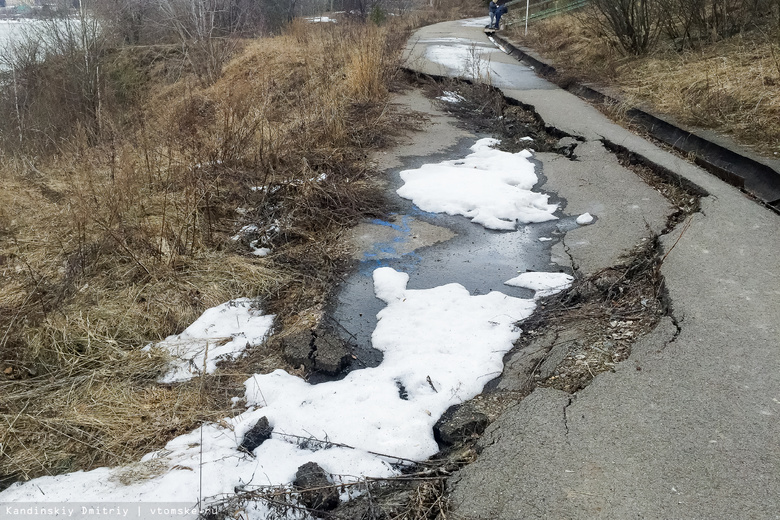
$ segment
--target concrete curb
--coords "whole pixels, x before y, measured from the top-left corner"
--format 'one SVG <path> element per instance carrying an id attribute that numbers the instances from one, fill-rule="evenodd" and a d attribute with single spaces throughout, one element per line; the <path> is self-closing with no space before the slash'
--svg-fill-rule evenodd
<path id="1" fill-rule="evenodd" d="M 780 214 L 780 172 L 770 166 L 702 137 L 638 108 L 631 108 L 626 113 L 632 123 L 641 127 L 653 137 L 679 151 L 693 155 L 695 163 L 722 180 L 751 195 Z M 530 65 L 543 76 L 554 76 L 558 73 L 555 68 L 501 37 L 493 34 L 492 38 L 506 48 L 511 56 Z M 594 102 L 605 104 L 618 104 L 619 100 L 587 85 L 573 83 L 565 89 L 581 98 Z"/>

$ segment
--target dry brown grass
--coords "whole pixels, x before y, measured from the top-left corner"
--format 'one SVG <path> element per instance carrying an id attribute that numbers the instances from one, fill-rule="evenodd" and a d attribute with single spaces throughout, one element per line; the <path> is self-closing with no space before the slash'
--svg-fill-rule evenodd
<path id="1" fill-rule="evenodd" d="M 595 34 L 575 16 L 560 16 L 532 24 L 525 39 L 518 30 L 513 37 L 551 59 L 562 74 L 594 82 L 617 89 L 630 105 L 642 105 L 687 125 L 711 129 L 731 136 L 741 143 L 770 156 L 780 155 L 780 46 L 776 40 L 759 31 L 739 35 L 713 43 L 700 42 L 700 48 L 679 52 L 661 44 L 654 53 L 645 57 L 624 57 Z"/>
<path id="2" fill-rule="evenodd" d="M 387 104 L 388 85 L 393 81 L 401 32 L 364 25 L 295 25 L 283 37 L 247 42 L 225 69 L 222 78 L 207 88 L 190 76 L 172 84 L 159 84 L 133 117 L 139 124 L 119 131 L 96 145 L 80 134 L 58 145 L 53 157 L 6 157 L 0 169 L 0 264 L 4 282 L 0 305 L 0 488 L 13 480 L 130 461 L 205 421 L 230 414 L 229 399 L 243 375 L 226 374 L 172 387 L 162 387 L 155 382 L 168 360 L 139 350 L 147 344 L 183 329 L 205 309 L 238 296 L 256 297 L 285 324 L 308 324 L 321 310 L 330 281 L 344 253 L 337 240 L 338 232 L 364 215 L 381 212 L 381 203 L 365 160 L 367 150 L 385 144 L 401 121 Z M 258 225 L 257 239 L 274 251 L 268 258 L 250 256 L 246 242 L 229 239 L 243 224 Z M 251 369 L 265 366 L 260 358 Z"/>

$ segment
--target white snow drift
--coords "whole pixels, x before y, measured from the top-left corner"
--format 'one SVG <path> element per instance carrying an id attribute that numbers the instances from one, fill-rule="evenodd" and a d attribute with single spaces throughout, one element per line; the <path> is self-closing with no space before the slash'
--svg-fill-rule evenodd
<path id="1" fill-rule="evenodd" d="M 506 285 L 515 286 L 530 289 L 536 291 L 533 299 L 537 299 L 552 295 L 569 287 L 574 279 L 571 275 L 563 273 L 527 272 L 505 282 Z"/>
<path id="2" fill-rule="evenodd" d="M 449 160 L 436 164 L 427 164 L 418 169 L 401 171 L 400 176 L 405 183 L 397 192 L 400 196 L 411 200 L 424 211 L 445 213 L 465 216 L 489 229 L 502 230 L 515 230 L 519 223 L 542 222 L 557 219 L 554 215 L 558 205 L 548 203 L 548 195 L 530 191 L 539 180 L 529 159 L 533 154 L 526 150 L 516 153 L 503 152 L 492 147 L 500 141 L 490 138 L 483 138 L 471 147 L 472 153 L 460 160 Z"/>
<path id="3" fill-rule="evenodd" d="M 576 220 L 577 225 L 586 225 L 590 224 L 594 221 L 594 217 L 589 213 L 586 213 L 579 215 Z"/>

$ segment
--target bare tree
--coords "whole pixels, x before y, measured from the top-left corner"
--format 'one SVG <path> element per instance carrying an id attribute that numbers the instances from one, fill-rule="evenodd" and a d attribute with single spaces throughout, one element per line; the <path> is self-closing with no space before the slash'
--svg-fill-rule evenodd
<path id="1" fill-rule="evenodd" d="M 667 36 L 678 43 L 679 47 L 689 46 L 702 39 L 712 40 L 733 35 L 755 26 L 763 25 L 769 21 L 775 8 L 780 9 L 780 0 L 658 0 L 660 7 L 663 29 Z"/>
<path id="2" fill-rule="evenodd" d="M 226 14 L 227 7 L 222 0 L 160 0 L 160 6 L 166 22 L 175 30 L 185 56 L 197 76 L 206 84 L 211 84 L 218 79 L 227 60 L 233 48 L 229 35 L 218 26 L 218 20 Z"/>
<path id="3" fill-rule="evenodd" d="M 16 35 L 13 43 L 7 46 L 2 57 L 6 71 L 2 76 L 4 112 L 13 116 L 14 132 L 19 143 L 30 140 L 51 145 L 72 134 L 76 127 L 80 127 L 90 141 L 99 139 L 103 130 L 104 75 L 101 62 L 106 51 L 106 43 L 101 26 L 90 13 L 87 2 L 81 2 L 78 9 L 69 16 L 40 20 L 34 24 L 26 24 L 22 33 Z M 1 123 L 6 126 L 11 124 L 7 119 Z"/>
<path id="4" fill-rule="evenodd" d="M 658 3 L 654 0 L 593 0 L 591 4 L 598 14 L 594 19 L 606 34 L 614 39 L 619 46 L 626 52 L 630 54 L 644 54 L 655 43 L 660 27 L 660 19 L 657 7 Z"/>

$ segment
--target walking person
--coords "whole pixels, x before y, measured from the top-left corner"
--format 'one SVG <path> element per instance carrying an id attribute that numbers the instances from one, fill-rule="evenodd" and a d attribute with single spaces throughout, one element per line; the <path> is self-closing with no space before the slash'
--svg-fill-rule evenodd
<path id="1" fill-rule="evenodd" d="M 490 22 L 487 28 L 490 29 L 498 28 L 497 24 L 494 25 L 496 15 L 498 8 L 497 0 L 490 0 L 489 7 L 489 12 Z"/>
<path id="2" fill-rule="evenodd" d="M 498 30 L 500 29 L 500 20 L 502 16 L 502 15 L 506 13 L 508 9 L 505 3 L 501 3 L 503 4 L 497 6 L 495 13 L 495 29 Z"/>

